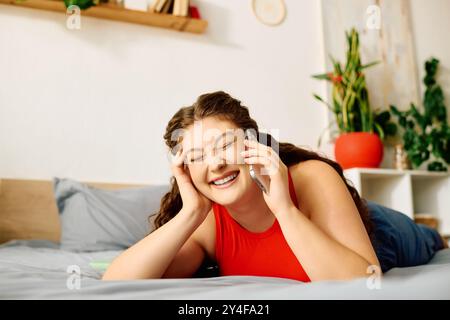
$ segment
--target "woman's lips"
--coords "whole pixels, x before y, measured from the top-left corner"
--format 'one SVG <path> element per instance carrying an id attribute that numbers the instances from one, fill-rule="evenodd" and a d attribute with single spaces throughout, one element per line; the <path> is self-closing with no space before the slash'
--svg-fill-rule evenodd
<path id="1" fill-rule="evenodd" d="M 220 185 L 216 185 L 213 183 L 211 183 L 212 186 L 216 188 L 221 189 L 227 188 L 233 184 L 239 177 L 240 173 L 240 171 L 238 171 L 236 177 L 233 179 L 224 184 Z"/>

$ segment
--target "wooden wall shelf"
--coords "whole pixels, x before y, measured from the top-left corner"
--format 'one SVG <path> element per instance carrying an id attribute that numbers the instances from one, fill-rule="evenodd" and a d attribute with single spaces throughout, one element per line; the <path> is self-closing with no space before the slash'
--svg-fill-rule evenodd
<path id="1" fill-rule="evenodd" d="M 113 4 L 101 4 L 81 11 L 81 17 L 86 16 L 113 20 L 132 23 L 158 27 L 199 34 L 204 32 L 207 26 L 207 21 L 199 19 L 194 19 L 186 17 L 181 17 L 168 14 L 163 14 L 130 10 L 124 8 Z M 63 1 L 51 0 L 0 0 L 0 4 L 14 5 L 18 7 L 24 7 L 64 13 L 67 11 Z"/>

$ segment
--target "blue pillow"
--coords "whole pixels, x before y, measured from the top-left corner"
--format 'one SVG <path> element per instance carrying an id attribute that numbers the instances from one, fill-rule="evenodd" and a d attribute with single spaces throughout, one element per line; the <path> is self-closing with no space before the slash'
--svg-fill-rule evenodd
<path id="1" fill-rule="evenodd" d="M 154 229 L 153 223 L 147 218 L 159 209 L 161 197 L 169 190 L 169 185 L 152 186 L 117 190 L 105 190 L 97 188 L 69 179 L 53 178 L 54 193 L 61 220 L 61 249 L 80 252 L 87 251 L 122 250 L 131 246 L 143 238 Z"/>
<path id="2" fill-rule="evenodd" d="M 374 226 L 372 237 L 372 243 L 380 263 L 383 273 L 395 267 L 408 267 L 420 265 L 428 263 L 437 251 L 443 248 L 443 243 L 439 234 L 436 230 L 421 224 L 417 224 L 405 214 L 383 206 L 370 201 L 367 201 L 370 216 Z"/>

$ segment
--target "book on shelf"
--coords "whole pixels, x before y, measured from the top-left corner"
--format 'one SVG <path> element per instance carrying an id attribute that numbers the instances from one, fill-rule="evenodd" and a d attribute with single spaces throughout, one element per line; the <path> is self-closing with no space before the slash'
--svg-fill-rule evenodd
<path id="1" fill-rule="evenodd" d="M 201 19 L 201 15 L 197 6 L 190 5 L 190 0 L 154 0 L 149 6 L 149 11 L 152 12 L 157 13 L 172 14 L 176 16 L 186 17 L 190 17 L 194 19 Z"/>
<path id="2" fill-rule="evenodd" d="M 150 6 L 150 11 L 157 13 L 161 13 L 162 9 L 163 11 L 164 5 L 169 1 L 167 0 L 154 0 L 154 1 Z"/>
<path id="3" fill-rule="evenodd" d="M 158 1 L 159 0 L 153 0 L 148 6 L 148 11 L 151 12 L 155 12 L 155 8 L 156 4 Z"/>
<path id="4" fill-rule="evenodd" d="M 189 6 L 189 16 L 194 19 L 201 19 L 201 16 L 197 7 L 195 6 Z"/>
<path id="5" fill-rule="evenodd" d="M 187 17 L 189 14 L 189 0 L 174 0 L 173 15 L 178 16 L 183 16 Z"/>
<path id="6" fill-rule="evenodd" d="M 173 8 L 174 0 L 167 0 L 162 9 L 161 8 L 161 13 L 168 14 L 170 14 L 171 13 Z"/>

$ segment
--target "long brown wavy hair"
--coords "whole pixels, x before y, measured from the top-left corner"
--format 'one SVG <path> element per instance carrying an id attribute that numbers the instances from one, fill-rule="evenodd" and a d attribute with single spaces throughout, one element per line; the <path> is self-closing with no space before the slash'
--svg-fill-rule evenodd
<path id="1" fill-rule="evenodd" d="M 279 157 L 287 167 L 308 160 L 317 160 L 325 162 L 333 168 L 339 175 L 349 191 L 358 210 L 365 227 L 368 234 L 371 235 L 372 231 L 372 225 L 367 206 L 364 200 L 360 198 L 355 188 L 351 186 L 344 176 L 341 166 L 337 163 L 314 152 L 303 149 L 290 143 L 282 142 L 278 142 L 269 134 L 263 133 L 259 133 L 257 122 L 250 117 L 248 108 L 242 105 L 240 101 L 232 97 L 228 94 L 222 91 L 218 91 L 201 95 L 192 106 L 182 107 L 171 119 L 168 124 L 164 135 L 165 143 L 171 150 L 177 145 L 178 141 L 173 138 L 173 133 L 177 130 L 184 129 L 191 125 L 196 121 L 208 117 L 212 116 L 231 121 L 239 128 L 244 130 L 251 129 L 255 130 L 260 141 L 268 141 L 267 145 L 279 151 Z M 148 218 L 156 215 L 154 222 L 155 230 L 171 220 L 182 209 L 182 201 L 177 183 L 175 178 L 171 177 L 170 181 L 171 185 L 171 190 L 162 197 L 159 211 Z"/>

